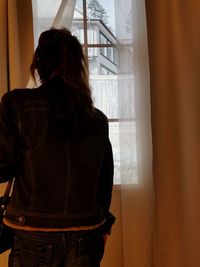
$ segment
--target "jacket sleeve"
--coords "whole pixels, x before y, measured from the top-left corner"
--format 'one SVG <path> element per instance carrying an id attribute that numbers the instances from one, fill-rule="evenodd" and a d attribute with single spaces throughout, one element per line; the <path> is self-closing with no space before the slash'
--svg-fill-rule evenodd
<path id="1" fill-rule="evenodd" d="M 10 93 L 6 93 L 2 98 L 0 105 L 0 183 L 8 180 L 14 177 L 16 172 L 16 167 L 20 157 L 20 154 L 18 138 L 16 126 L 16 115 L 14 116 L 13 108 L 10 97 Z"/>
<path id="2" fill-rule="evenodd" d="M 108 135 L 108 129 L 107 130 L 107 140 L 105 148 L 104 156 L 102 165 L 101 174 L 101 202 L 106 218 L 106 222 L 103 227 L 104 234 L 105 233 L 109 233 L 111 232 L 111 228 L 114 222 L 115 222 L 115 218 L 113 214 L 109 211 L 111 203 L 112 195 L 113 180 L 114 174 L 114 168 L 113 157 L 112 148 Z M 108 125 L 107 124 L 107 129 L 108 127 Z"/>

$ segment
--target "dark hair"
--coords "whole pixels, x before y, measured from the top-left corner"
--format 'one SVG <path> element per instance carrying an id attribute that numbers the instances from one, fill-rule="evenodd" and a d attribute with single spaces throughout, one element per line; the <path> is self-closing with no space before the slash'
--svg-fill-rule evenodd
<path id="1" fill-rule="evenodd" d="M 65 114 L 64 117 L 69 118 L 73 121 L 71 118 L 75 116 L 77 118 L 73 125 L 80 125 L 81 120 L 82 122 L 87 117 L 92 117 L 94 109 L 91 94 L 91 90 L 89 86 L 89 80 L 88 69 L 84 53 L 81 45 L 77 38 L 71 34 L 71 32 L 65 28 L 60 29 L 50 28 L 50 29 L 41 33 L 35 53 L 30 67 L 30 71 L 34 80 L 36 80 L 36 75 L 38 74 L 42 84 L 49 84 L 52 89 L 51 92 L 54 96 L 52 98 L 54 102 L 56 117 L 59 118 L 59 114 Z"/>

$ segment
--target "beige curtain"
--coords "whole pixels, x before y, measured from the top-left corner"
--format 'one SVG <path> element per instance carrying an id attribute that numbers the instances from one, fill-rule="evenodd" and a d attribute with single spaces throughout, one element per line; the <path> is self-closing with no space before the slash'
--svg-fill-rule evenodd
<path id="1" fill-rule="evenodd" d="M 13 89 L 17 87 L 25 87 L 27 83 L 29 76 L 28 72 L 32 57 L 33 51 L 33 37 L 32 14 L 32 6 L 30 0 L 1 0 L 0 3 L 0 85 L 0 97 L 7 91 Z"/>
<path id="2" fill-rule="evenodd" d="M 32 10 L 31 1 L 27 0 L 0 0 L 0 99 L 4 93 L 15 88 L 21 88 L 26 87 L 27 82 L 29 78 L 29 65 L 30 65 L 33 53 L 33 37 L 32 14 Z M 7 266 L 7 258 L 8 252 L 0 255 L 0 266 L 5 267 Z M 0 184 L 0 194 L 1 196 L 5 188 L 5 184 Z"/>
<path id="3" fill-rule="evenodd" d="M 151 88 L 152 123 L 153 145 L 153 161 L 154 177 L 156 197 L 156 220 L 155 243 L 155 267 L 200 267 L 200 261 L 200 145 L 200 32 L 199 28 L 200 10 L 200 2 L 196 0 L 181 1 L 177 0 L 146 0 L 146 6 L 148 25 L 148 33 L 150 64 Z"/>

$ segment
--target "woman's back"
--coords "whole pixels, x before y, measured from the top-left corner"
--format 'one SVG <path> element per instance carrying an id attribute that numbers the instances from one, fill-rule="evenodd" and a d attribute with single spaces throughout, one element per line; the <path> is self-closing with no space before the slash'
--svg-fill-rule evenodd
<path id="1" fill-rule="evenodd" d="M 76 137 L 70 136 L 73 126 L 57 129 L 57 122 L 54 115 L 55 109 L 51 99 L 51 94 L 47 86 L 42 86 L 37 89 L 31 90 L 14 90 L 9 96 L 13 103 L 16 110 L 12 113 L 20 114 L 18 125 L 20 125 L 20 141 L 22 148 L 22 154 L 16 178 L 12 199 L 8 208 L 7 215 L 12 214 L 17 211 L 24 219 L 31 227 L 31 215 L 35 217 L 33 226 L 40 226 L 43 222 L 44 214 L 52 214 L 52 220 L 47 221 L 44 219 L 46 226 L 59 228 L 72 226 L 75 222 L 76 226 L 83 224 L 90 225 L 102 222 L 104 215 L 101 205 L 101 199 L 104 195 L 104 190 L 112 185 L 112 172 L 108 175 L 103 174 L 103 168 L 112 169 L 112 156 L 110 155 L 110 162 L 103 163 L 105 154 L 110 146 L 108 138 L 108 124 L 107 119 L 103 113 L 96 109 L 94 111 L 93 118 L 88 118 L 88 124 Z M 63 124 L 68 124 L 68 118 L 64 116 L 65 120 Z"/>
<path id="2" fill-rule="evenodd" d="M 115 218 L 109 211 L 111 200 L 113 180 L 113 156 L 108 131 L 108 119 L 103 113 L 94 108 L 90 90 L 87 66 L 83 51 L 80 42 L 66 29 L 51 29 L 41 34 L 30 69 L 34 80 L 39 75 L 41 86 L 35 89 L 16 89 L 3 96 L 0 107 L 0 179 L 4 181 L 15 177 L 14 186 L 10 202 L 5 213 L 4 223 L 15 230 L 15 241 L 9 257 L 9 267 L 15 263 L 19 266 L 38 266 L 41 262 L 48 266 L 76 266 L 81 264 L 88 267 L 98 267 L 104 252 L 104 237 L 110 230 Z"/>

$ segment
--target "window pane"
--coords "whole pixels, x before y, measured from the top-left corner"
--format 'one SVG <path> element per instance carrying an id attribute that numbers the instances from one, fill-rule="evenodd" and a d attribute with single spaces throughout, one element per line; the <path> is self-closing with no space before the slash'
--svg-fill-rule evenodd
<path id="1" fill-rule="evenodd" d="M 131 177 L 135 177 L 136 163 L 135 119 L 134 108 L 133 104 L 130 104 L 130 99 L 135 99 L 128 94 L 134 91 L 133 87 L 134 85 L 133 77 L 130 77 L 132 73 L 132 58 L 133 56 L 131 43 L 132 39 L 130 27 L 132 18 L 123 12 L 123 1 L 109 0 L 86 0 L 87 8 L 87 29 L 84 30 L 83 5 L 83 0 L 76 0 L 76 5 L 72 25 L 72 31 L 78 38 L 83 45 L 84 43 L 84 33 L 87 33 L 87 39 L 89 47 L 86 46 L 88 52 L 88 56 L 90 79 L 95 106 L 104 112 L 109 119 L 109 130 L 110 138 L 113 148 L 115 171 L 115 183 L 120 183 L 120 174 L 127 178 L 127 183 L 131 182 L 136 183 Z M 62 1 L 60 0 L 32 0 L 35 20 L 35 44 L 41 32 L 49 28 L 52 24 Z M 122 146 L 123 153 L 120 154 L 119 138 Z M 119 114 L 118 99 L 120 99 L 120 116 Z M 92 5 L 96 1 L 96 11 Z M 125 1 L 126 4 L 131 1 Z"/>
<path id="2" fill-rule="evenodd" d="M 117 76 L 115 75 L 91 75 L 90 77 L 90 81 L 92 89 L 92 93 L 94 101 L 95 106 L 101 110 L 106 114 L 109 119 L 118 119 L 118 83 Z"/>
<path id="3" fill-rule="evenodd" d="M 108 48 L 106 47 L 96 48 L 98 47 L 91 47 L 93 48 L 88 48 L 88 57 L 89 67 L 89 71 L 91 75 L 116 75 L 118 72 L 118 65 L 115 64 L 117 63 L 108 58 L 107 53 Z M 114 52 L 114 48 L 110 48 L 113 50 Z M 103 53 L 102 51 L 103 49 Z"/>
<path id="4" fill-rule="evenodd" d="M 90 75 L 90 81 L 92 88 L 92 94 L 94 102 L 95 107 L 103 111 L 109 119 L 109 134 L 110 140 L 112 144 L 114 161 L 114 184 L 120 184 L 120 156 L 119 137 L 119 133 L 118 110 L 118 84 L 117 75 Z"/>

